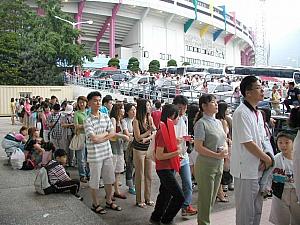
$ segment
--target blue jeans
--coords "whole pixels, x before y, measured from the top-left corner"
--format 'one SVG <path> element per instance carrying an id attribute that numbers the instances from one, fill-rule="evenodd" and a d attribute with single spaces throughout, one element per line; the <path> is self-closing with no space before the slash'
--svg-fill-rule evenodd
<path id="1" fill-rule="evenodd" d="M 190 168 L 189 163 L 185 163 L 185 164 L 181 166 L 179 173 L 182 181 L 182 189 L 184 194 L 185 200 L 183 205 L 182 208 L 187 208 L 192 202 L 192 180 Z"/>
<path id="2" fill-rule="evenodd" d="M 183 193 L 175 177 L 175 171 L 166 169 L 167 170 L 158 170 L 156 171 L 158 175 L 160 180 L 161 185 L 160 183 L 159 193 L 157 197 L 156 203 L 154 211 L 151 216 L 151 220 L 158 222 L 162 221 L 160 222 L 167 224 L 171 222 L 174 218 L 182 206 L 184 199 Z"/>
<path id="3" fill-rule="evenodd" d="M 89 177 L 90 175 L 90 174 L 89 168 L 86 161 L 87 157 L 87 152 L 85 146 L 83 150 L 79 150 L 75 151 L 75 155 L 76 155 L 78 170 L 80 178 L 81 177 Z"/>

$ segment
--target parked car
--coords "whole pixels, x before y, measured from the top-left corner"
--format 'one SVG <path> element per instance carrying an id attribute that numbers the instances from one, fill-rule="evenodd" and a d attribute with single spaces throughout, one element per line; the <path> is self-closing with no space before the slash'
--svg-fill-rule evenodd
<path id="1" fill-rule="evenodd" d="M 157 97 L 158 96 L 170 98 L 174 98 L 176 95 L 181 94 L 185 91 L 187 91 L 191 89 L 191 86 L 187 84 L 179 84 L 181 85 L 177 86 L 176 80 L 165 79 L 163 78 L 156 81 L 155 91 Z"/>
<path id="2" fill-rule="evenodd" d="M 232 101 L 231 100 L 233 92 L 233 87 L 230 85 L 226 83 L 220 83 L 212 82 L 208 82 L 208 92 L 209 94 L 213 94 L 216 96 L 217 100 L 223 100 L 231 104 Z M 198 102 L 199 97 L 203 94 L 202 87 L 203 86 L 199 86 L 194 89 L 195 90 L 188 91 L 184 91 L 183 94 L 185 96 L 189 99 L 190 102 Z"/>
<path id="3" fill-rule="evenodd" d="M 151 89 L 150 82 L 153 78 L 153 76 L 136 76 L 138 77 L 134 77 L 129 80 L 125 82 L 122 82 L 119 86 L 119 90 L 121 94 L 130 95 L 145 95 L 142 93 L 147 93 L 147 91 L 150 92 L 149 90 Z"/>

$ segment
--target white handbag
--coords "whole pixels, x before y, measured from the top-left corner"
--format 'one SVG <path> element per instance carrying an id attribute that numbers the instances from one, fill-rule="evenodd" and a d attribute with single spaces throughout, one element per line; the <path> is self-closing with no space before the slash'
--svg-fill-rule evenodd
<path id="1" fill-rule="evenodd" d="M 85 134 L 75 134 L 72 139 L 69 146 L 70 149 L 75 151 L 79 150 L 83 150 L 85 142 Z"/>

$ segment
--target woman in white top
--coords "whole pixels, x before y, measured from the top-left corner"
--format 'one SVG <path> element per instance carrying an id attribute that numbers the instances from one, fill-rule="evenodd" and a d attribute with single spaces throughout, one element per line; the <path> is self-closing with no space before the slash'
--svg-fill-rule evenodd
<path id="1" fill-rule="evenodd" d="M 125 111 L 124 118 L 122 121 L 123 133 L 129 136 L 129 141 L 125 141 L 124 144 L 125 157 L 126 167 L 126 184 L 129 188 L 129 193 L 135 195 L 136 193 L 134 184 L 133 179 L 133 172 L 134 168 L 133 161 L 133 149 L 132 145 L 133 137 L 133 127 L 132 123 L 134 118 L 135 118 L 136 112 L 136 108 L 134 104 L 130 103 L 129 103 L 124 106 Z"/>

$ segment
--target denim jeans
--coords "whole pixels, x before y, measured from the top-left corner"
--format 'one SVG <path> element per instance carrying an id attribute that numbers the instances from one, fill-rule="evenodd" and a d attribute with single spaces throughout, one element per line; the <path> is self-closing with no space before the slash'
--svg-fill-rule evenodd
<path id="1" fill-rule="evenodd" d="M 182 182 L 182 189 L 184 194 L 185 200 L 183 205 L 182 208 L 187 208 L 192 202 L 192 180 L 190 168 L 189 163 L 186 163 L 180 167 L 180 171 L 179 172 Z"/>
<path id="2" fill-rule="evenodd" d="M 83 150 L 79 150 L 75 151 L 75 155 L 76 155 L 78 170 L 80 178 L 81 177 L 89 177 L 90 175 L 89 168 L 86 161 L 87 157 L 87 152 L 85 146 Z"/>
<path id="3" fill-rule="evenodd" d="M 158 175 L 160 180 L 161 185 L 160 183 L 159 193 L 157 197 L 156 203 L 154 211 L 151 216 L 151 220 L 159 222 L 160 221 L 163 223 L 167 224 L 171 222 L 181 208 L 184 201 L 184 196 L 182 191 L 175 177 L 175 171 L 173 170 L 158 170 L 156 171 Z"/>

